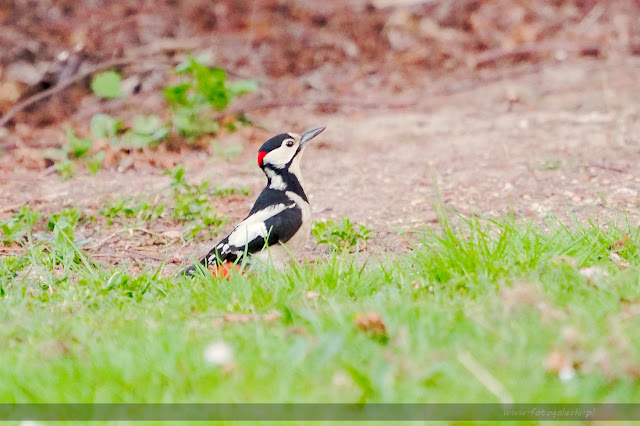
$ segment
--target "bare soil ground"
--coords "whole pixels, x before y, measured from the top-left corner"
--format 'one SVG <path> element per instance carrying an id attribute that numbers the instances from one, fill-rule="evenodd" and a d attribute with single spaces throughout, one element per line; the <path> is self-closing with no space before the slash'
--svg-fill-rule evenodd
<path id="1" fill-rule="evenodd" d="M 187 19 L 199 34 L 217 34 L 210 47 L 201 37 L 194 42 L 194 50 L 213 49 L 223 68 L 228 63 L 242 75 L 256 77 L 261 83 L 261 94 L 239 102 L 258 126 L 216 136 L 219 146 L 243 146 L 242 155 L 230 160 L 221 159 L 210 146 L 194 150 L 181 145 L 114 154 L 95 178 L 84 172 L 63 182 L 42 158 L 42 150 L 62 145 L 66 126 L 87 132 L 87 120 L 96 112 L 120 113 L 126 117 L 137 111 L 161 113 L 162 100 L 157 89 L 180 54 L 165 58 L 151 70 L 139 63 L 122 71 L 142 78 L 144 90 L 123 100 L 99 101 L 83 87 L 72 88 L 33 110 L 21 112 L 5 131 L 0 158 L 0 221 L 26 203 L 46 213 L 73 205 L 89 213 L 97 211 L 107 196 L 116 198 L 126 194 L 160 193 L 170 181 L 163 171 L 178 163 L 186 164 L 190 182 L 208 180 L 223 187 L 249 185 L 250 195 L 213 200 L 221 214 L 230 218 L 223 232 L 244 216 L 265 181 L 254 160 L 258 146 L 272 134 L 326 125 L 326 130 L 306 153 L 302 169 L 316 221 L 346 216 L 375 230 L 377 236 L 368 249 L 406 251 L 412 239 L 403 232 L 431 225 L 437 220 L 432 203 L 437 201 L 462 214 L 500 215 L 508 212 L 536 220 L 552 214 L 564 220 L 628 220 L 637 225 L 640 218 L 640 63 L 631 34 L 622 48 L 610 34 L 625 28 L 625 9 L 607 4 L 560 2 L 575 14 L 573 26 L 565 23 L 546 37 L 547 29 L 536 16 L 517 21 L 528 28 L 506 31 L 491 13 L 499 2 L 450 2 L 472 8 L 449 13 L 463 21 L 444 25 L 448 15 L 441 10 L 330 3 L 318 10 L 292 2 L 237 3 L 245 9 L 235 13 L 231 2 L 220 2 L 211 28 L 197 15 Z M 110 261 L 148 264 L 166 256 L 178 262 L 207 252 L 212 241 L 183 242 L 172 233 L 181 226 L 162 219 L 143 231 L 123 233 L 102 223 L 83 227 L 85 237 L 99 243 L 93 253 Z M 155 11 L 128 6 L 138 23 L 137 38 L 125 39 L 126 31 L 117 32 L 122 48 L 165 41 L 168 35 L 139 29 Z M 65 30 L 89 46 L 87 55 L 98 62 L 103 46 L 78 28 Z M 593 39 L 576 37 L 581 24 L 600 37 Z M 190 30 L 163 20 L 167 28 L 185 29 L 181 37 L 194 37 Z M 309 241 L 305 255 L 312 257 L 323 254 Z M 4 70 L 21 60 L 16 54 L 3 62 Z M 620 2 L 635 12 L 640 5 Z M 526 17 L 533 9 L 518 5 Z M 515 6 L 501 5 L 517 15 Z M 524 36 L 538 30 L 530 41 Z"/>

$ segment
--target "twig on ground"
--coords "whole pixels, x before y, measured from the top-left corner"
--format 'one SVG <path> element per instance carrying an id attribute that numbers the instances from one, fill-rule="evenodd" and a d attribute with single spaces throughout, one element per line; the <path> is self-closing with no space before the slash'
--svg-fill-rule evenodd
<path id="1" fill-rule="evenodd" d="M 39 176 L 42 178 L 53 174 L 57 172 L 55 165 L 51 165 L 40 172 Z"/>
<path id="2" fill-rule="evenodd" d="M 64 90 L 76 83 L 98 72 L 104 71 L 119 66 L 127 65 L 139 61 L 144 57 L 149 57 L 162 52 L 174 50 L 190 50 L 202 44 L 203 38 L 179 39 L 164 39 L 158 40 L 150 45 L 130 50 L 126 57 L 105 61 L 67 79 L 50 88 L 32 95 L 15 105 L 0 118 L 0 128 L 4 127 L 18 113 L 24 109 L 38 102 Z M 230 75 L 240 75 L 237 73 L 226 70 Z"/>
<path id="3" fill-rule="evenodd" d="M 502 60 L 510 59 L 518 56 L 533 55 L 546 55 L 557 52 L 583 52 L 597 50 L 598 46 L 591 44 L 563 43 L 526 43 L 509 50 L 502 48 L 492 49 L 478 55 L 474 58 L 472 63 L 474 68 L 481 68 Z"/>
<path id="4" fill-rule="evenodd" d="M 142 259 L 150 259 L 154 260 L 161 261 L 165 260 L 165 258 L 160 257 L 134 251 L 135 250 L 124 250 L 120 253 L 97 253 L 91 254 L 91 257 L 95 257 L 117 258 L 127 257 Z"/>
<path id="5" fill-rule="evenodd" d="M 155 256 L 129 249 L 122 250 L 126 253 L 134 256 L 131 257 L 134 257 L 146 259 L 150 259 L 154 260 L 161 261 L 165 260 L 165 257 Z"/>
<path id="6" fill-rule="evenodd" d="M 468 352 L 463 352 L 458 354 L 458 360 L 483 386 L 499 399 L 502 404 L 512 404 L 514 400 L 508 390 Z"/>
<path id="7" fill-rule="evenodd" d="M 135 231 L 139 231 L 145 233 L 161 238 L 170 239 L 158 233 L 154 232 L 142 227 L 136 227 L 132 228 L 128 228 L 119 230 L 112 233 L 97 243 L 83 248 L 86 250 L 96 250 L 104 245 L 105 243 L 119 234 L 124 233 Z"/>
<path id="8" fill-rule="evenodd" d="M 98 243 L 88 246 L 82 248 L 85 250 L 95 250 L 101 247 L 108 241 L 116 236 L 126 230 L 120 230 L 110 234 L 106 237 L 98 242 Z"/>
<path id="9" fill-rule="evenodd" d="M 628 171 L 615 167 L 604 165 L 606 164 L 596 163 L 591 163 L 590 166 L 598 168 L 609 171 L 611 171 L 619 173 L 628 173 Z"/>
<path id="10" fill-rule="evenodd" d="M 24 249 L 4 249 L 0 250 L 0 256 L 12 256 L 20 254 L 23 254 L 27 251 Z"/>
<path id="11" fill-rule="evenodd" d="M 57 85 L 33 95 L 14 105 L 0 120 L 0 128 L 4 127 L 17 113 L 41 100 L 58 93 L 78 82 L 98 72 L 110 69 L 115 67 L 129 64 L 140 59 L 139 57 L 130 57 L 111 60 L 99 64 L 84 71 L 65 81 L 61 82 Z"/>
<path id="12" fill-rule="evenodd" d="M 130 228 L 130 230 L 134 231 L 138 231 L 149 234 L 150 235 L 155 236 L 161 238 L 168 239 L 170 239 L 160 234 L 147 229 L 142 227 L 136 227 L 134 228 Z"/>
<path id="13" fill-rule="evenodd" d="M 597 21 L 606 9 L 602 3 L 596 3 L 594 6 L 584 17 L 577 25 L 575 28 L 585 33 L 590 30 L 592 25 Z"/>

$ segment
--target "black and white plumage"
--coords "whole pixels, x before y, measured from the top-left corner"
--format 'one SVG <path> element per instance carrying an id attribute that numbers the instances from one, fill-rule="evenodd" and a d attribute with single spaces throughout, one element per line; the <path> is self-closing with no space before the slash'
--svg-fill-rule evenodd
<path id="1" fill-rule="evenodd" d="M 237 225 L 232 232 L 221 241 L 200 261 L 201 265 L 210 270 L 217 276 L 218 268 L 228 264 L 257 261 L 280 268 L 284 265 L 285 260 L 303 246 L 310 232 L 311 221 L 310 219 L 311 209 L 304 191 L 300 168 L 301 157 L 309 141 L 322 132 L 326 128 L 320 127 L 301 134 L 285 133 L 273 137 L 263 144 L 258 153 L 258 164 L 268 178 L 267 186 L 262 190 L 247 217 Z M 197 269 L 195 265 L 184 270 L 180 275 L 194 275 Z"/>

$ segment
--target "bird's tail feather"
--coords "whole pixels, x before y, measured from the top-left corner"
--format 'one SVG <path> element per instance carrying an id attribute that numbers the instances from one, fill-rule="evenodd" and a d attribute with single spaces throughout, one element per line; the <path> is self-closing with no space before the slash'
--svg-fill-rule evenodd
<path id="1" fill-rule="evenodd" d="M 186 268 L 179 273 L 178 272 L 177 277 L 186 276 L 192 277 L 196 275 L 199 269 L 203 269 L 205 270 L 209 267 L 208 256 L 202 259 L 197 263 L 190 266 Z"/>
<path id="2" fill-rule="evenodd" d="M 226 262 L 221 264 L 213 264 L 206 266 L 203 263 L 190 266 L 179 273 L 177 277 L 187 276 L 192 277 L 196 275 L 199 268 L 204 267 L 216 278 L 224 278 L 229 279 L 231 270 L 244 274 L 242 265 Z"/>

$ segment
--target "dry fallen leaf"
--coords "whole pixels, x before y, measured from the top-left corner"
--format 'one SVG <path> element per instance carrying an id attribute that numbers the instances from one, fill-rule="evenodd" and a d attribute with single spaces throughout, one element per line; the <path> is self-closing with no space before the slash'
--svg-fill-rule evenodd
<path id="1" fill-rule="evenodd" d="M 631 378 L 633 380 L 638 380 L 640 377 L 640 367 L 636 365 L 630 364 L 625 368 L 626 372 Z"/>
<path id="2" fill-rule="evenodd" d="M 60 339 L 56 339 L 41 344 L 38 348 L 43 355 L 48 358 L 53 358 L 67 355 L 69 353 L 69 349 L 65 342 Z"/>
<path id="3" fill-rule="evenodd" d="M 305 335 L 307 334 L 307 330 L 303 327 L 293 327 L 288 330 L 287 331 L 286 335 L 288 336 L 293 335 Z"/>
<path id="4" fill-rule="evenodd" d="M 540 313 L 541 321 L 546 324 L 556 321 L 562 320 L 566 318 L 565 312 L 549 303 L 541 302 L 536 307 Z"/>
<path id="5" fill-rule="evenodd" d="M 611 250 L 618 250 L 623 248 L 628 245 L 630 241 L 630 237 L 628 233 L 625 233 L 624 238 L 619 240 L 617 240 L 608 248 Z"/>
<path id="6" fill-rule="evenodd" d="M 556 263 L 565 262 L 574 268 L 577 267 L 577 263 L 575 259 L 567 255 L 560 255 L 558 256 L 554 256 L 551 260 L 551 261 Z"/>
<path id="7" fill-rule="evenodd" d="M 543 300 L 543 296 L 537 285 L 525 282 L 517 283 L 510 287 L 505 288 L 500 291 L 500 296 L 508 308 L 512 309 L 519 306 L 534 307 Z"/>
<path id="8" fill-rule="evenodd" d="M 312 291 L 307 291 L 305 294 L 306 299 L 311 300 L 318 298 L 321 296 L 319 293 Z"/>
<path id="9" fill-rule="evenodd" d="M 355 320 L 357 327 L 361 330 L 372 334 L 379 335 L 386 335 L 387 333 L 386 327 L 380 315 L 374 312 L 369 313 L 361 314 L 356 315 Z"/>
<path id="10" fill-rule="evenodd" d="M 580 274 L 588 281 L 592 283 L 597 280 L 599 280 L 609 276 L 607 271 L 599 267 L 591 266 L 593 267 L 586 267 L 579 270 Z"/>
<path id="11" fill-rule="evenodd" d="M 14 103 L 19 99 L 21 95 L 21 91 L 20 87 L 17 83 L 12 81 L 13 82 L 0 82 L 0 104 L 9 103 Z"/>
<path id="12" fill-rule="evenodd" d="M 622 306 L 620 313 L 617 317 L 619 321 L 623 321 L 635 318 L 635 317 L 640 315 L 640 303 L 627 303 Z"/>
<path id="13" fill-rule="evenodd" d="M 500 292 L 500 296 L 508 310 L 513 311 L 519 308 L 531 308 L 535 309 L 539 312 L 541 320 L 545 323 L 549 323 L 555 321 L 563 319 L 565 316 L 563 312 L 545 299 L 544 295 L 539 286 L 533 283 L 523 282 L 514 284 L 512 287 L 503 288 Z"/>
<path id="14" fill-rule="evenodd" d="M 180 238 L 181 234 L 179 231 L 175 230 L 168 230 L 170 231 L 165 231 L 160 233 L 161 236 L 166 238 L 169 239 L 176 240 Z"/>
<path id="15" fill-rule="evenodd" d="M 575 370 L 573 366 L 573 361 L 571 356 L 558 350 L 553 350 L 547 357 L 544 363 L 545 369 L 549 372 L 558 374 L 559 378 L 563 381 L 569 380 L 575 376 Z"/>
<path id="16" fill-rule="evenodd" d="M 609 353 L 605 348 L 600 347 L 593 351 L 590 355 L 586 360 L 584 364 L 580 368 L 581 371 L 590 372 L 595 370 L 599 370 L 602 375 L 606 377 L 610 377 L 614 374 L 614 370 Z"/>
<path id="17" fill-rule="evenodd" d="M 618 253 L 613 252 L 608 255 L 610 260 L 617 264 L 622 268 L 627 268 L 630 266 L 629 261 L 621 257 Z"/>
<path id="18" fill-rule="evenodd" d="M 568 325 L 562 328 L 562 335 L 564 340 L 570 347 L 577 348 L 581 343 L 582 337 L 578 330 L 574 327 Z"/>

